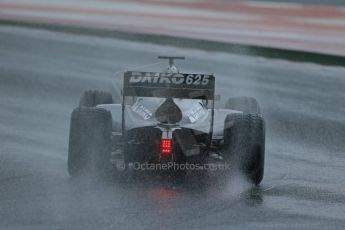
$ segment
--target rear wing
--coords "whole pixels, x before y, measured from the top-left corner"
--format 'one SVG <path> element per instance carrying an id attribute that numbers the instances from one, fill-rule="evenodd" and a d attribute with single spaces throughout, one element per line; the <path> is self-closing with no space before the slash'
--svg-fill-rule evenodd
<path id="1" fill-rule="evenodd" d="M 203 74 L 192 74 L 170 73 L 147 72 L 129 71 L 124 73 L 124 82 L 123 95 L 126 96 L 151 97 L 164 97 L 192 99 L 205 99 L 214 100 L 215 84 L 215 78 L 213 75 Z"/>

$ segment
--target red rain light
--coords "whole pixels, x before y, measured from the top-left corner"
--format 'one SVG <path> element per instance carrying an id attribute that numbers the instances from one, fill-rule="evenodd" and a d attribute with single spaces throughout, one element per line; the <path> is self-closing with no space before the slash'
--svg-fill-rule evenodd
<path id="1" fill-rule="evenodd" d="M 161 153 L 165 154 L 167 155 L 172 153 L 172 139 L 162 139 L 161 142 Z"/>

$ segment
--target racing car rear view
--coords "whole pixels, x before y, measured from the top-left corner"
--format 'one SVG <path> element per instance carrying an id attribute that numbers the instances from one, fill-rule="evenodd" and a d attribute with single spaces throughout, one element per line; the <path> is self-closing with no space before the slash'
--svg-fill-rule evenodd
<path id="1" fill-rule="evenodd" d="M 229 98 L 224 108 L 215 109 L 215 77 L 211 74 L 189 73 L 181 73 L 174 63 L 175 59 L 185 59 L 182 57 L 158 57 L 169 60 L 169 66 L 162 72 L 139 71 L 128 71 L 123 74 L 122 103 L 114 103 L 113 97 L 110 92 L 96 91 L 86 91 L 81 97 L 79 106 L 73 110 L 71 117 L 68 158 L 68 170 L 70 175 L 74 177 L 86 174 L 92 174 L 103 177 L 111 177 L 115 175 L 127 175 L 131 170 L 154 164 L 153 170 L 168 172 L 177 177 L 183 177 L 188 166 L 195 170 L 207 171 L 210 164 L 215 162 L 229 165 L 231 169 L 241 172 L 252 184 L 259 185 L 263 178 L 265 151 L 265 124 L 257 101 L 250 97 L 243 97 Z"/>

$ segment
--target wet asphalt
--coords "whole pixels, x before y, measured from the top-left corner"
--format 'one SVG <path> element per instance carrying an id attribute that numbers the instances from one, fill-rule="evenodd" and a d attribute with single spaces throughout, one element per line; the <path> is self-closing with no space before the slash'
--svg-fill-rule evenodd
<path id="1" fill-rule="evenodd" d="M 88 36 L 82 36 L 38 30 L 1 26 L 0 31 L 0 229 L 344 229 L 345 222 L 345 68 L 316 65 L 311 63 L 294 63 L 280 60 L 188 49 Z M 197 72 L 214 73 L 216 77 L 216 91 L 222 98 L 217 106 L 223 105 L 229 96 L 254 96 L 260 102 L 266 122 L 266 160 L 265 177 L 260 187 L 254 188 L 237 175 L 220 181 L 216 178 L 208 179 L 207 186 L 198 187 L 198 180 L 178 185 L 169 183 L 161 179 L 144 179 L 126 184 L 114 182 L 102 183 L 88 179 L 74 180 L 69 177 L 67 171 L 67 155 L 70 112 L 77 106 L 80 94 L 86 89 L 102 89 L 117 93 L 113 88 L 121 83 L 121 71 L 157 62 L 157 55 L 185 55 L 187 60 L 179 63 L 184 72 Z"/>

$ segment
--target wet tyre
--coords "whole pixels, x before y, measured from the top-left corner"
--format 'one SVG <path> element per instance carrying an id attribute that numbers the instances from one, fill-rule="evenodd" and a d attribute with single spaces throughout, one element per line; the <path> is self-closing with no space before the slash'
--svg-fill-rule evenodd
<path id="1" fill-rule="evenodd" d="M 236 97 L 234 98 L 229 98 L 227 102 L 225 108 L 228 109 L 236 110 L 241 111 L 246 114 L 259 114 L 261 113 L 259 104 L 255 98 L 249 97 Z"/>
<path id="2" fill-rule="evenodd" d="M 89 175 L 91 174 L 96 176 L 107 177 L 112 174 L 112 166 L 110 161 L 111 147 L 111 132 L 112 124 L 110 112 L 103 109 L 97 108 L 79 107 L 74 109 L 71 116 L 69 139 L 68 160 L 68 172 L 73 177 L 86 174 Z"/>
<path id="3" fill-rule="evenodd" d="M 94 107 L 100 104 L 113 104 L 113 98 L 111 94 L 112 93 L 102 91 L 94 90 L 88 90 L 83 93 L 80 99 L 79 106 L 82 107 Z"/>
<path id="4" fill-rule="evenodd" d="M 236 169 L 245 175 L 249 181 L 256 185 L 260 184 L 263 178 L 264 172 L 265 146 L 265 125 L 264 120 L 260 115 L 254 114 L 231 114 L 226 117 L 225 122 L 223 155 L 226 161 Z"/>

